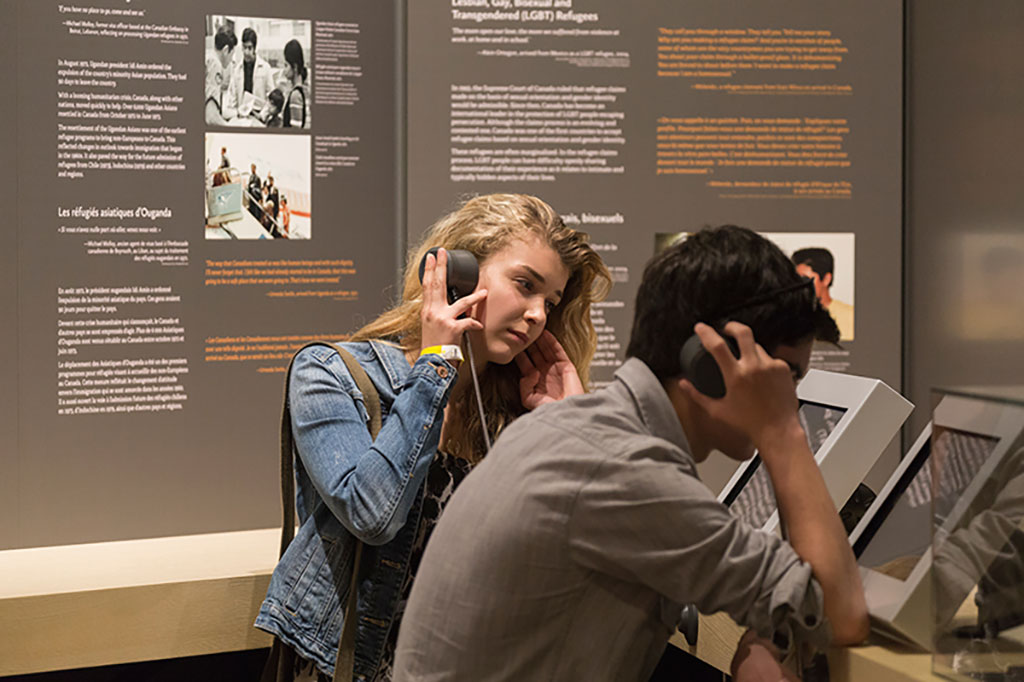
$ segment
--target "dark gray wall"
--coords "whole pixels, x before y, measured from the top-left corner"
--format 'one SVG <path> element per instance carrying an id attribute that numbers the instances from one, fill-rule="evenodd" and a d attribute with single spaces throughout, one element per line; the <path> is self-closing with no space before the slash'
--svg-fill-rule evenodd
<path id="1" fill-rule="evenodd" d="M 929 417 L 930 389 L 936 385 L 1022 383 L 1020 350 L 1024 339 L 1024 283 L 1013 258 L 1024 251 L 1024 192 L 1020 191 L 1024 174 L 1018 168 L 1024 146 L 1024 63 L 1019 52 L 1024 40 L 1024 5 L 1017 0 L 988 0 L 983 3 L 943 0 L 907 0 L 907 152 L 906 181 L 904 391 L 919 408 L 912 417 L 911 438 Z M 43 498 L 33 510 L 50 508 L 51 519 L 24 511 L 25 469 L 53 470 L 42 462 L 23 459 L 24 437 L 16 426 L 32 411 L 18 400 L 21 390 L 16 363 L 0 361 L 0 490 L 0 547 L 102 539 L 87 532 L 78 536 L 65 511 Z M 33 205 L 21 196 L 29 187 L 17 183 L 18 155 L 17 127 L 0 126 L 0 147 L 5 151 L 0 169 L 0 182 L 15 202 L 7 211 L 16 247 L 0 250 L 0 330 L 0 346 L 8 358 L 17 358 L 27 350 L 18 343 L 19 266 L 17 256 L 28 233 L 20 230 Z M 8 124 L 25 100 L 16 75 L 24 66 L 15 34 L 34 5 L 0 0 L 2 16 L 16 19 L 0 26 L 0 54 L 8 68 L 0 71 L 0 86 L 14 97 Z M 261 509 L 256 522 L 267 525 L 277 521 L 273 451 L 268 448 L 260 484 L 248 492 Z M 31 518 L 33 530 L 48 529 L 48 537 L 26 540 L 24 524 Z M 103 525 L 80 512 L 75 523 L 89 528 Z M 876 262 L 881 271 L 892 266 L 892 251 Z M 176 531 L 146 526 L 138 535 Z M 52 383 L 52 371 L 27 376 Z M 272 442 L 274 428 L 269 421 L 262 442 Z M 52 60 L 36 66 L 52 73 Z M 39 173 L 34 186 L 51 176 Z M 44 291 L 52 307 L 51 286 Z M 280 382 L 274 381 L 274 404 Z M 388 250 L 402 252 L 400 244 Z"/>
<path id="2" fill-rule="evenodd" d="M 908 398 L 920 406 L 931 406 L 931 389 L 936 386 L 1023 383 L 1024 299 L 1024 174 L 1021 168 L 1024 147 L 1024 4 L 1017 0 L 960 1 L 908 0 L 906 224 L 905 261 L 906 282 L 905 389 Z M 930 410 L 917 409 L 910 425 L 915 435 L 929 418 Z"/>
<path id="3" fill-rule="evenodd" d="M 14 357 L 18 357 L 17 330 L 18 246 L 19 232 L 17 224 L 19 195 L 18 190 L 16 129 L 5 116 L 5 124 L 0 126 L 0 159 L 0 185 L 7 189 L 5 194 L 9 199 L 5 229 L 8 237 L 8 247 L 0 250 L 0 291 L 9 292 L 7 296 L 0 296 L 0 349 Z M 16 524 L 18 511 L 18 447 L 17 430 L 19 402 L 17 362 L 3 361 L 0 365 L 0 473 L 0 518 L 10 519 Z M 9 19 L 0 23 L 0 62 L 9 67 L 0 71 L 0 91 L 14 94 L 13 102 L 18 102 L 17 82 L 18 60 L 16 36 L 18 7 L 11 0 L 0 0 L 0 15 Z M 7 547 L 10 543 L 6 524 L 0 524 L 0 547 Z"/>

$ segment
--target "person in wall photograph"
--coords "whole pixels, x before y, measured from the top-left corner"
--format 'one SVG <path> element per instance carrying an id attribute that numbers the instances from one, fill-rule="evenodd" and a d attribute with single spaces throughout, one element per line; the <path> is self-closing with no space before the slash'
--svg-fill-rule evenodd
<path id="1" fill-rule="evenodd" d="M 290 213 L 286 196 L 282 196 L 280 200 L 280 208 L 278 224 L 280 225 L 281 237 L 288 238 L 290 225 Z"/>
<path id="2" fill-rule="evenodd" d="M 831 251 L 823 247 L 805 247 L 792 252 L 792 260 L 801 275 L 812 278 L 818 299 L 834 318 L 840 330 L 840 340 L 850 341 L 854 338 L 854 306 L 831 295 L 834 281 L 835 260 Z"/>
<path id="3" fill-rule="evenodd" d="M 217 30 L 213 37 L 211 49 L 206 58 L 205 105 L 205 113 L 206 123 L 210 125 L 226 125 L 228 116 L 225 116 L 226 93 L 230 90 L 232 74 L 232 63 L 235 47 L 238 41 L 232 29 L 222 24 Z"/>
<path id="4" fill-rule="evenodd" d="M 279 212 L 279 201 L 280 197 L 278 188 L 274 186 L 274 178 L 272 174 L 268 173 L 266 181 L 266 199 L 272 204 L 272 218 L 276 220 Z"/>
<path id="5" fill-rule="evenodd" d="M 253 28 L 247 27 L 242 32 L 242 60 L 235 67 L 230 86 L 231 99 L 229 104 L 239 116 L 247 116 L 262 109 L 266 103 L 270 93 L 274 88 L 274 78 L 272 69 L 268 62 L 257 54 L 258 35 Z"/>
<path id="6" fill-rule="evenodd" d="M 262 211 L 258 203 L 262 197 L 262 181 L 257 172 L 257 166 L 253 162 L 250 166 L 250 173 L 247 185 L 249 208 L 250 213 L 259 220 L 262 216 Z"/>
<path id="7" fill-rule="evenodd" d="M 309 128 L 309 123 L 307 93 L 308 70 L 306 66 L 303 48 L 297 40 L 293 39 L 284 46 L 284 56 L 286 68 L 283 74 L 283 79 L 287 92 L 283 112 L 283 127 L 290 127 Z"/>

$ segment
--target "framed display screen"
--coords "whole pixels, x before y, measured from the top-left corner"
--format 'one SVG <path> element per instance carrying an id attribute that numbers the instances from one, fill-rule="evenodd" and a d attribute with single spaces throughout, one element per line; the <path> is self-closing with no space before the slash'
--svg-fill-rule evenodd
<path id="1" fill-rule="evenodd" d="M 799 418 L 834 503 L 840 509 L 853 496 L 859 485 L 910 413 L 912 405 L 880 380 L 811 369 L 797 387 Z M 719 500 L 728 506 L 733 514 L 755 528 L 774 530 L 778 525 L 777 506 L 769 475 L 756 454 L 750 461 L 741 465 L 720 493 Z"/>
<path id="2" fill-rule="evenodd" d="M 756 455 L 744 468 L 743 477 L 732 489 L 731 494 L 723 501 L 734 515 L 744 520 L 753 527 L 763 527 L 775 511 L 777 506 L 771 482 L 766 469 L 762 466 L 760 457 Z M 817 453 L 848 411 L 844 408 L 802 401 L 798 411 L 800 420 L 806 434 L 811 451 Z"/>

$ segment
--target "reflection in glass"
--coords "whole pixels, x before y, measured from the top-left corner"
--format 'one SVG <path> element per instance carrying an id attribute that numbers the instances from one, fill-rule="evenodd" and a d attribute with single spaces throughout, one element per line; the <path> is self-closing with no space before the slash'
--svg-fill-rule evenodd
<path id="1" fill-rule="evenodd" d="M 937 625 L 941 631 L 955 615 L 971 591 L 977 586 L 973 601 L 978 613 L 966 631 L 973 637 L 995 637 L 1001 630 L 1024 623 L 1024 563 L 1022 559 L 1024 536 L 1020 527 L 1024 512 L 1024 450 L 1018 449 L 1006 458 L 981 485 L 965 509 L 958 511 L 952 525 L 947 522 L 961 492 L 970 481 L 970 467 L 980 468 L 975 462 L 978 452 L 970 446 L 983 440 L 990 453 L 999 440 L 952 430 L 944 430 L 937 441 L 934 468 L 938 482 L 934 511 L 934 582 Z"/>
<path id="2" fill-rule="evenodd" d="M 912 466 L 907 469 L 886 503 L 875 517 L 855 548 L 860 564 L 900 580 L 905 580 L 931 543 L 933 472 L 937 459 L 947 464 L 940 469 L 934 507 L 945 517 L 982 466 L 998 441 L 994 438 L 972 434 L 945 431 L 934 437 L 932 444 L 924 448 Z M 929 454 L 934 460 L 929 464 Z"/>

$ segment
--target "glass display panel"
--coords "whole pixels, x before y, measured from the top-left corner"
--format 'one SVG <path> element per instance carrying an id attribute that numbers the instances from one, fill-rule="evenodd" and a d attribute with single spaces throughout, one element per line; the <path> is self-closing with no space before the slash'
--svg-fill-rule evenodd
<path id="1" fill-rule="evenodd" d="M 933 412 L 936 444 L 931 459 L 933 501 L 932 506 L 929 624 L 932 636 L 933 672 L 957 680 L 1019 680 L 1024 666 L 1024 386 L 999 387 L 966 387 L 936 391 L 940 397 Z"/>
<path id="2" fill-rule="evenodd" d="M 998 443 L 998 439 L 982 435 L 946 430 L 924 445 L 854 546 L 859 564 L 902 581 L 908 577 L 919 559 L 931 544 L 933 490 L 935 510 L 944 516 L 950 511 Z M 933 466 L 929 459 L 934 456 L 946 464 L 941 468 L 937 487 L 933 485 Z"/>
<path id="3" fill-rule="evenodd" d="M 969 623 L 963 634 L 972 637 L 995 637 L 1000 631 L 1024 624 L 1024 534 L 1020 528 L 1024 515 L 1024 452 L 1019 448 L 1003 458 L 980 485 L 967 506 L 962 504 L 954 519 L 949 517 L 958 500 L 958 495 L 971 481 L 969 467 L 980 468 L 979 454 L 970 447 L 977 436 L 947 429 L 939 437 L 946 447 L 935 455 L 934 468 L 938 481 L 933 520 L 933 568 L 936 623 L 940 631 L 952 619 L 970 592 L 977 588 L 968 613 Z M 1000 442 L 995 438 L 988 438 L 994 444 Z"/>

